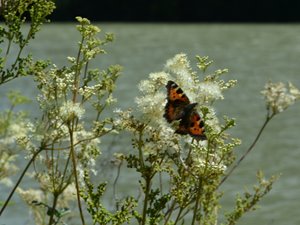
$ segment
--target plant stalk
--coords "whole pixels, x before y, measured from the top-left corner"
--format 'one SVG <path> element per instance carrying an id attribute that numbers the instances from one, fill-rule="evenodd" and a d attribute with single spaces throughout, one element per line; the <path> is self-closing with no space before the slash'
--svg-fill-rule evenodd
<path id="1" fill-rule="evenodd" d="M 256 137 L 253 142 L 248 149 L 240 158 L 236 163 L 223 178 L 218 186 L 219 187 L 224 183 L 233 172 L 240 164 L 244 159 L 252 150 L 256 144 L 260 137 L 263 131 L 269 122 L 274 116 L 276 114 L 271 114 L 273 115 L 268 115 L 264 123 L 260 129 Z"/>

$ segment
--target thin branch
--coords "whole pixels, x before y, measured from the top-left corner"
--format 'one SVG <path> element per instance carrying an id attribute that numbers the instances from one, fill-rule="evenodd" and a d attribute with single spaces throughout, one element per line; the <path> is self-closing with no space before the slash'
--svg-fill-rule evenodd
<path id="1" fill-rule="evenodd" d="M 83 225 L 85 225 L 85 222 L 82 208 L 80 198 L 80 191 L 78 178 L 77 171 L 77 165 L 74 146 L 73 144 L 74 144 L 73 130 L 74 132 L 74 120 L 71 126 L 70 124 L 71 127 L 69 127 L 70 139 L 71 148 L 70 149 L 71 156 L 73 167 L 73 172 L 75 180 L 76 191 L 78 207 L 79 208 L 80 216 L 82 224 Z"/>
<path id="2" fill-rule="evenodd" d="M 267 117 L 264 123 L 258 133 L 256 137 L 253 142 L 248 149 L 240 158 L 236 163 L 223 178 L 218 186 L 219 187 L 224 183 L 233 172 L 240 164 L 244 159 L 252 150 L 256 144 L 260 137 L 262 133 L 266 126 L 269 122 L 275 115 L 276 114 L 271 114 L 273 115 L 267 115 Z"/>

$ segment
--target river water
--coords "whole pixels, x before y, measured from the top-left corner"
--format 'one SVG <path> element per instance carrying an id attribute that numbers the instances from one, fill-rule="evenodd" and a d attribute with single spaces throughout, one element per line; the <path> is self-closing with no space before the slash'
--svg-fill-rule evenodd
<path id="1" fill-rule="evenodd" d="M 165 61 L 178 53 L 184 52 L 189 56 L 192 65 L 195 65 L 194 55 L 209 55 L 214 61 L 214 68 L 229 68 L 228 78 L 238 80 L 238 86 L 225 94 L 225 100 L 216 105 L 218 114 L 236 118 L 238 124 L 232 131 L 233 136 L 241 138 L 243 143 L 236 152 L 240 156 L 247 148 L 253 140 L 264 120 L 266 111 L 263 99 L 260 93 L 265 83 L 270 80 L 275 81 L 292 82 L 300 88 L 300 26 L 284 24 L 278 25 L 238 24 L 98 24 L 104 32 L 113 32 L 116 36 L 115 42 L 106 48 L 109 54 L 102 56 L 93 64 L 103 68 L 110 64 L 119 64 L 124 67 L 122 76 L 118 82 L 116 94 L 119 108 L 135 107 L 133 99 L 138 95 L 137 85 L 141 79 L 145 79 L 150 73 L 162 70 Z M 256 171 L 260 169 L 264 171 L 267 177 L 273 174 L 281 174 L 281 178 L 276 183 L 273 189 L 260 204 L 259 209 L 246 215 L 238 224 L 257 225 L 296 225 L 300 224 L 299 210 L 300 206 L 300 135 L 300 105 L 298 104 L 279 115 L 271 122 L 254 150 L 228 180 L 223 186 L 224 197 L 222 211 L 230 211 L 233 207 L 233 200 L 237 193 L 241 193 L 246 188 L 250 189 L 255 180 Z M 74 56 L 76 52 L 76 47 L 79 37 L 73 24 L 52 24 L 45 26 L 27 50 L 37 58 L 51 59 L 56 65 L 65 65 L 67 56 Z M 0 220 L 0 224 L 32 224 L 31 218 L 21 200 L 16 195 L 12 203 L 7 209 Z M 9 89 L 18 89 L 25 95 L 33 99 L 37 92 L 30 79 L 21 78 L 0 87 L 0 94 L 1 98 Z M 128 179 L 134 179 L 134 175 L 127 173 L 122 173 L 121 186 L 124 192 L 132 190 L 132 186 L 128 183 Z M 99 167 L 107 177 L 116 171 L 109 172 L 109 165 L 99 161 Z M 38 117 L 38 107 L 34 101 L 27 109 L 34 109 L 33 117 Z M 10 189 L 0 185 L 1 201 Z M 114 152 L 120 150 L 128 137 L 124 136 L 124 140 L 116 144 Z M 18 158 L 20 168 L 25 166 L 26 160 Z M 102 157 L 109 159 L 112 154 L 103 152 Z M 21 186 L 29 188 L 32 184 L 25 181 Z M 6 101 L 2 101 L 0 110 L 8 106 Z"/>

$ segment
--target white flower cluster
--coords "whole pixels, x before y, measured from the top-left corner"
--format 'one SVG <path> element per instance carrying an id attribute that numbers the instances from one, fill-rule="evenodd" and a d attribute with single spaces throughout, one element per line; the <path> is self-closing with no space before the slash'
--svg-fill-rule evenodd
<path id="1" fill-rule="evenodd" d="M 201 77 L 193 71 L 186 55 L 181 53 L 168 60 L 165 66 L 164 71 L 150 74 L 148 79 L 140 82 L 139 87 L 141 94 L 136 100 L 138 110 L 136 113 L 142 116 L 138 120 L 132 111 L 126 111 L 116 110 L 115 112 L 119 114 L 119 119 L 115 120 L 114 124 L 120 128 L 136 134 L 138 130 L 143 133 L 147 138 L 143 145 L 143 154 L 155 154 L 166 151 L 171 153 L 176 152 L 183 163 L 187 163 L 183 160 L 187 155 L 187 149 L 191 149 L 189 154 L 192 155 L 193 165 L 197 167 L 196 173 L 208 167 L 217 173 L 224 173 L 226 167 L 222 160 L 222 148 L 225 144 L 221 137 L 217 142 L 220 146 L 217 145 L 211 146 L 208 141 L 199 141 L 195 144 L 193 137 L 189 135 L 181 136 L 173 133 L 178 129 L 179 120 L 169 124 L 164 117 L 166 102 L 167 104 L 167 92 L 166 85 L 170 80 L 176 83 L 184 92 L 189 99 L 191 103 L 198 103 L 196 110 L 205 121 L 205 126 L 212 136 L 221 132 L 221 126 L 212 104 L 217 100 L 223 99 L 223 91 L 227 90 L 235 85 L 236 81 L 231 80 L 227 82 L 219 78 L 222 74 L 227 72 L 227 69 L 219 70 L 212 74 Z M 207 158 L 207 151 L 209 153 Z"/>
<path id="2" fill-rule="evenodd" d="M 63 121 L 67 121 L 73 118 L 78 118 L 80 119 L 84 113 L 85 112 L 84 108 L 81 107 L 80 103 L 74 103 L 71 101 L 66 101 L 60 108 L 60 115 Z"/>
<path id="3" fill-rule="evenodd" d="M 276 83 L 269 82 L 265 85 L 265 89 L 261 92 L 264 95 L 266 102 L 267 109 L 272 111 L 273 115 L 281 112 L 288 108 L 289 106 L 293 105 L 296 101 L 300 99 L 300 93 L 299 89 L 298 89 L 290 83 L 289 84 L 287 88 L 284 83 L 280 82 Z"/>
<path id="4" fill-rule="evenodd" d="M 169 80 L 176 82 L 182 89 L 189 98 L 191 102 L 197 102 L 199 107 L 205 106 L 209 108 L 212 102 L 219 99 L 223 99 L 222 89 L 217 81 L 211 80 L 200 81 L 195 72 L 193 72 L 187 57 L 186 54 L 181 53 L 176 55 L 171 59 L 167 60 L 165 67 L 165 71 L 156 73 L 151 73 L 148 80 L 141 81 L 139 85 L 139 90 L 141 91 L 142 95 L 136 98 L 136 101 L 138 108 L 143 114 L 145 118 L 159 126 L 165 125 L 164 128 L 170 127 L 163 117 L 164 111 L 164 107 L 166 103 L 166 91 L 165 86 Z M 215 115 L 212 108 L 212 115 Z"/>

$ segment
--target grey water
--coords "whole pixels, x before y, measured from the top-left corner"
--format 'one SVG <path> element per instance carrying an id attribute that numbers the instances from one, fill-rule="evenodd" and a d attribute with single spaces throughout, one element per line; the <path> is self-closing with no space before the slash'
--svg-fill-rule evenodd
<path id="1" fill-rule="evenodd" d="M 107 23 L 99 25 L 103 32 L 113 32 L 116 36 L 116 40 L 105 48 L 108 54 L 101 56 L 92 65 L 103 69 L 111 64 L 119 64 L 124 67 L 122 75 L 117 83 L 117 89 L 115 95 L 118 99 L 117 108 L 135 108 L 134 99 L 139 93 L 137 86 L 140 80 L 146 79 L 149 73 L 161 71 L 166 60 L 181 52 L 186 53 L 190 59 L 191 65 L 195 67 L 195 55 L 208 56 L 215 61 L 211 70 L 222 68 L 229 68 L 228 79 L 238 79 L 238 85 L 225 93 L 225 100 L 216 103 L 216 110 L 219 116 L 225 115 L 236 118 L 237 125 L 231 132 L 233 136 L 242 139 L 242 144 L 236 151 L 237 155 L 241 155 L 252 142 L 259 130 L 264 120 L 266 113 L 264 101 L 260 92 L 267 81 L 281 82 L 292 82 L 295 86 L 300 87 L 300 25 L 279 24 L 256 24 L 122 24 Z M 300 225 L 299 211 L 300 207 L 300 135 L 300 105 L 296 104 L 274 118 L 268 126 L 253 151 L 222 187 L 224 194 L 221 211 L 225 212 L 233 209 L 235 196 L 246 189 L 251 190 L 253 185 L 256 181 L 255 175 L 257 170 L 262 170 L 267 177 L 276 174 L 281 176 L 270 193 L 260 202 L 257 210 L 249 213 L 238 222 L 238 224 L 255 225 L 259 224 L 268 225 Z M 74 24 L 51 24 L 44 27 L 26 51 L 32 53 L 35 58 L 49 59 L 59 66 L 67 63 L 66 56 L 76 56 L 77 45 L 79 37 Z M 34 99 L 37 92 L 31 79 L 21 78 L 0 87 L 1 106 L 0 110 L 4 110 L 9 104 L 3 99 L 6 92 L 12 89 L 17 90 L 32 99 L 32 103 L 27 109 L 35 112 L 32 117 L 38 117 L 38 107 Z M 0 219 L 0 224 L 33 224 L 32 218 L 22 200 L 16 195 L 13 200 Z M 121 174 L 119 191 L 127 192 L 133 190 L 132 181 L 138 181 L 132 174 L 127 171 Z M 104 152 L 100 159 L 99 166 L 105 176 L 115 175 L 116 170 L 110 171 L 110 165 L 103 163 L 102 159 L 107 159 L 111 158 L 111 152 Z M 112 151 L 122 150 L 124 144 L 129 137 L 124 136 L 122 140 L 115 142 Z M 4 201 L 10 189 L 0 184 L 0 200 Z M 18 158 L 20 168 L 25 167 L 26 159 Z M 33 184 L 24 181 L 21 187 L 32 187 Z"/>

